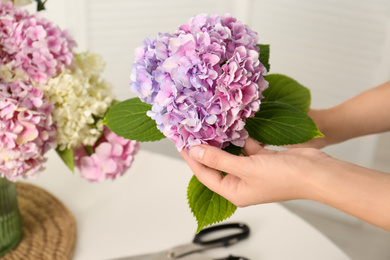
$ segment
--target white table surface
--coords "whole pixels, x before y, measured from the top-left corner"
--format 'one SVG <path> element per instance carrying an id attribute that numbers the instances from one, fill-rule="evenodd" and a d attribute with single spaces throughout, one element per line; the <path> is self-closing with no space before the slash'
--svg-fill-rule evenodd
<path id="1" fill-rule="evenodd" d="M 90 183 L 79 177 L 77 172 L 73 175 L 54 152 L 49 152 L 45 170 L 37 180 L 27 180 L 31 183 L 44 188 L 62 201 L 76 217 L 78 235 L 74 255 L 74 260 L 92 260 L 107 259 L 158 251 L 180 244 L 191 242 L 196 230 L 196 222 L 188 207 L 186 199 L 186 188 L 192 174 L 185 161 L 140 149 L 132 166 L 124 176 L 118 178 L 114 181 L 108 181 L 104 183 Z M 309 224 L 280 205 L 275 203 L 242 208 L 238 209 L 234 215 L 223 223 L 236 222 L 244 222 L 252 229 L 249 238 L 231 247 L 211 250 L 203 254 L 217 257 L 224 257 L 230 254 L 243 256 L 249 259 L 274 260 L 283 259 L 296 260 L 314 259 L 339 260 L 350 259 L 337 246 Z"/>

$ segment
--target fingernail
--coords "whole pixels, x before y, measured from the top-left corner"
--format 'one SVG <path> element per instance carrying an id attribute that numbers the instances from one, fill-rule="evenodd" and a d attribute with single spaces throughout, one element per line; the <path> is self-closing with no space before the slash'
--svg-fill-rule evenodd
<path id="1" fill-rule="evenodd" d="M 205 150 L 202 146 L 193 146 L 190 150 L 190 152 L 191 156 L 195 159 L 202 160 Z"/>

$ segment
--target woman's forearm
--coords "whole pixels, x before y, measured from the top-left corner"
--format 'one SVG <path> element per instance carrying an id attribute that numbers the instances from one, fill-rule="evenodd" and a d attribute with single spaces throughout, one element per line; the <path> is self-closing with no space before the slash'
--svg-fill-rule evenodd
<path id="1" fill-rule="evenodd" d="M 377 226 L 390 231 L 390 175 L 385 173 L 369 169 L 345 162 L 334 159 L 334 163 L 328 165 L 320 169 L 317 175 L 313 177 L 309 186 L 311 191 L 308 198 L 330 206 Z"/>
<path id="2" fill-rule="evenodd" d="M 325 138 L 316 140 L 316 147 L 322 147 L 340 142 L 357 137 L 384 132 L 390 130 L 390 104 L 389 100 L 390 96 L 390 82 L 388 82 L 375 88 L 369 89 L 339 105 L 329 109 L 312 110 L 308 113 L 316 123 L 320 130 L 325 136 Z"/>

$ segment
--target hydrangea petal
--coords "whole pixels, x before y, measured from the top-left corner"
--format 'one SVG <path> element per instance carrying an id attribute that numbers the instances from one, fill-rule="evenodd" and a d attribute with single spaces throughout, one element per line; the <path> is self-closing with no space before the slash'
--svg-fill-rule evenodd
<path id="1" fill-rule="evenodd" d="M 244 128 L 245 124 L 245 119 L 252 116 L 259 110 L 263 91 L 268 87 L 268 83 L 263 79 L 267 72 L 264 66 L 259 61 L 258 35 L 247 26 L 238 21 L 229 14 L 223 16 L 202 14 L 191 18 L 187 24 L 180 25 L 173 35 L 161 34 L 155 39 L 145 38 L 144 45 L 137 49 L 131 77 L 131 88 L 139 97 L 143 101 L 153 105 L 151 110 L 147 114 L 157 122 L 157 127 L 170 139 L 174 142 L 178 150 L 187 149 L 196 144 L 207 143 L 222 148 L 232 143 L 242 146 L 248 136 Z M 168 89 L 165 82 L 173 82 Z M 147 51 L 149 55 L 139 55 Z"/>
<path id="2" fill-rule="evenodd" d="M 1 109 L 0 116 L 0 148 L 0 169 L 1 177 L 5 177 L 12 181 L 16 181 L 19 176 L 27 178 L 35 178 L 39 172 L 43 170 L 42 164 L 47 160 L 44 155 L 49 149 L 55 146 L 56 127 L 53 123 L 52 116 L 53 107 L 43 95 L 43 92 L 27 82 L 18 81 L 13 83 L 4 83 L 0 82 L 0 105 Z"/>
<path id="3" fill-rule="evenodd" d="M 105 126 L 103 132 L 96 144 L 92 148 L 94 152 L 90 155 L 86 154 L 84 146 L 82 146 L 74 150 L 75 158 L 75 164 L 79 170 L 81 176 L 91 182 L 100 182 L 109 179 L 114 179 L 118 176 L 124 174 L 128 168 L 132 165 L 133 160 L 139 149 L 139 143 L 135 141 L 129 140 L 118 136 Z"/>

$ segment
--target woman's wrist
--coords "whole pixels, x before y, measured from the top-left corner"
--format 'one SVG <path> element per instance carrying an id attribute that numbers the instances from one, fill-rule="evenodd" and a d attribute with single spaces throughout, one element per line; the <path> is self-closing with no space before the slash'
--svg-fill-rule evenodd
<path id="1" fill-rule="evenodd" d="M 339 160 L 329 156 L 329 158 L 325 161 L 319 161 L 312 167 L 312 171 L 306 176 L 309 176 L 307 181 L 308 189 L 306 193 L 306 199 L 307 199 L 319 202 L 323 204 L 330 205 L 335 198 L 334 193 L 338 194 L 341 196 L 343 195 L 337 191 L 338 184 L 342 185 L 344 177 L 353 171 L 354 165 L 350 163 Z"/>
<path id="2" fill-rule="evenodd" d="M 354 129 L 350 129 L 348 120 L 349 120 L 342 106 L 337 106 L 332 108 L 326 109 L 312 109 L 307 113 L 313 120 L 324 137 L 313 139 L 314 147 L 319 149 L 324 147 L 342 142 L 355 137 Z"/>
<path id="3" fill-rule="evenodd" d="M 308 114 L 313 120 L 316 124 L 321 133 L 325 136 L 323 137 L 314 139 L 309 143 L 313 146 L 312 147 L 320 149 L 321 148 L 337 143 L 335 139 L 335 135 L 334 126 L 332 123 L 332 113 L 331 109 L 313 109 L 309 110 Z"/>

